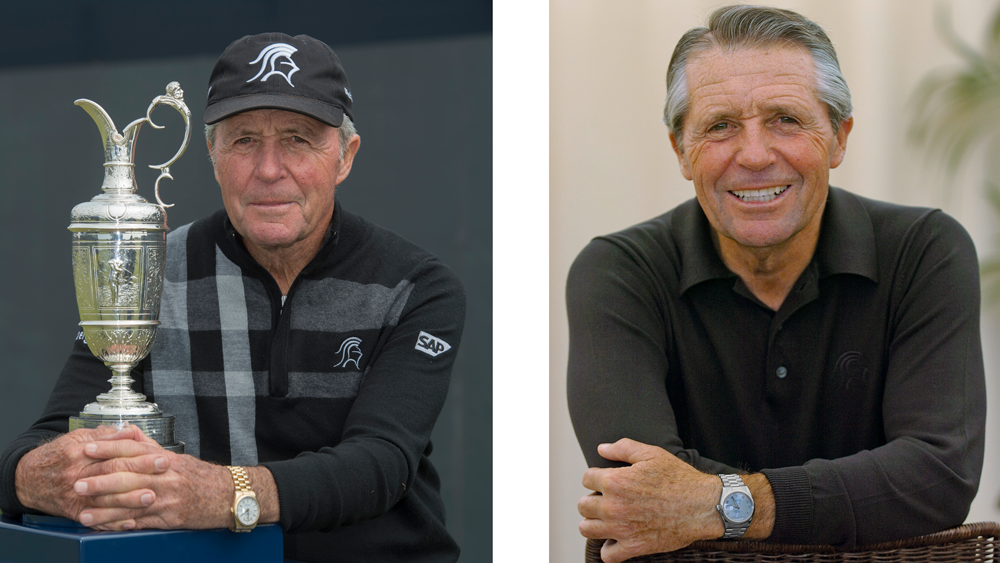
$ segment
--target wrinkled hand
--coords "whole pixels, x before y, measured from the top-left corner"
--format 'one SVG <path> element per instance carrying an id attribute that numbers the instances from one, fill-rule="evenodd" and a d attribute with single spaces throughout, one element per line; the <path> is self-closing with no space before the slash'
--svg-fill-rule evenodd
<path id="1" fill-rule="evenodd" d="M 636 556 L 680 549 L 699 539 L 716 539 L 724 533 L 724 527 L 715 507 L 721 493 L 721 481 L 715 476 L 702 473 L 661 448 L 644 444 L 628 439 L 622 439 L 613 444 L 600 444 L 597 452 L 606 459 L 631 463 L 630 467 L 612 468 L 590 468 L 584 473 L 583 486 L 596 492 L 579 500 L 578 510 L 585 519 L 579 526 L 580 533 L 587 538 L 607 540 L 601 550 L 602 560 L 607 563 L 616 563 Z"/>
<path id="2" fill-rule="evenodd" d="M 80 429 L 61 436 L 30 451 L 19 461 L 15 475 L 15 487 L 18 499 L 24 506 L 53 515 L 77 520 L 80 513 L 89 503 L 78 495 L 74 489 L 74 484 L 100 461 L 87 455 L 86 448 L 94 444 L 105 444 L 119 442 L 134 442 L 135 432 L 128 428 L 120 431 L 113 427 L 102 426 L 96 429 Z M 120 467 L 128 466 L 134 471 L 155 472 L 156 468 L 155 456 L 145 456 L 121 462 Z"/>
<path id="3" fill-rule="evenodd" d="M 85 507 L 79 514 L 78 520 L 85 525 L 102 530 L 159 529 L 197 529 L 226 527 L 231 520 L 228 511 L 232 498 L 232 477 L 225 467 L 204 462 L 192 456 L 168 452 L 136 428 L 135 433 L 133 442 L 113 441 L 95 442 L 86 455 L 96 461 L 81 472 L 80 478 L 74 484 L 74 490 Z"/>

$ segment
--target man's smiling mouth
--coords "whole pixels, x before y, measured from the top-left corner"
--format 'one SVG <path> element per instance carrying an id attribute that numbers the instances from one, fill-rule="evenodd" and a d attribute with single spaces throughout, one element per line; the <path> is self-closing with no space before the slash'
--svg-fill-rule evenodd
<path id="1" fill-rule="evenodd" d="M 778 186 L 756 190 L 736 190 L 729 192 L 745 202 L 756 202 L 765 203 L 771 201 L 790 187 L 788 184 L 784 186 Z"/>

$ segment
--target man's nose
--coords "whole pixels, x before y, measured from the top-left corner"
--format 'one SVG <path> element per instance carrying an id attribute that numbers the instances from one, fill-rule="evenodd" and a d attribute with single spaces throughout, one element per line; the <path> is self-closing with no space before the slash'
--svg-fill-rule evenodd
<path id="1" fill-rule="evenodd" d="M 280 178 L 283 174 L 284 168 L 282 162 L 281 148 L 278 143 L 274 142 L 264 141 L 262 144 L 258 153 L 259 159 L 257 163 L 256 170 L 257 176 L 266 181 L 274 181 Z"/>
<path id="2" fill-rule="evenodd" d="M 739 134 L 739 146 L 736 158 L 736 163 L 752 171 L 758 171 L 762 170 L 776 161 L 775 155 L 771 149 L 771 140 L 766 130 L 761 126 L 754 124 L 744 127 Z"/>

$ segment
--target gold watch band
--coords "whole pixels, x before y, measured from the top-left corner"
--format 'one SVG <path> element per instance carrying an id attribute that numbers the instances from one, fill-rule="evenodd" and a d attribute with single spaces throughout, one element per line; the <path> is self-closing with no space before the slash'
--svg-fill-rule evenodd
<path id="1" fill-rule="evenodd" d="M 233 517 L 233 523 L 230 529 L 235 532 L 249 532 L 256 527 L 259 514 L 260 506 L 252 489 L 248 474 L 244 467 L 238 466 L 227 466 L 233 478 L 235 490 L 233 503 L 230 512 Z M 242 521 L 239 515 L 240 507 L 246 501 L 250 502 L 253 508 L 245 506 L 243 510 L 251 510 L 257 514 L 252 517 L 252 522 L 246 523 Z"/>
<path id="2" fill-rule="evenodd" d="M 237 492 L 243 491 L 244 492 L 252 492 L 248 474 L 244 468 L 240 466 L 227 466 L 233 477 L 235 486 Z"/>

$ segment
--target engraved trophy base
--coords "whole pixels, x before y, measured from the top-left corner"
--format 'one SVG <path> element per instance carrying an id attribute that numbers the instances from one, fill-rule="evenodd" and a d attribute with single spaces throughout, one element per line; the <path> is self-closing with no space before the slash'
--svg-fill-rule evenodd
<path id="1" fill-rule="evenodd" d="M 78 416 L 69 417 L 69 430 L 71 431 L 81 428 L 93 429 L 103 425 L 116 427 L 120 429 L 130 424 L 137 426 L 149 437 L 169 451 L 180 454 L 184 454 L 184 443 L 175 441 L 174 434 L 175 416 L 158 413 L 147 415 L 102 415 L 83 412 Z"/>

